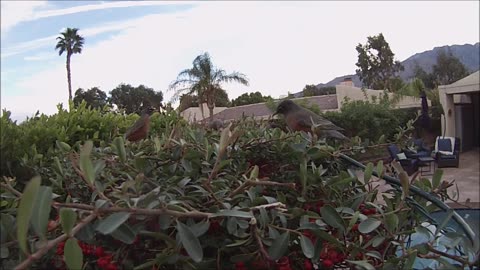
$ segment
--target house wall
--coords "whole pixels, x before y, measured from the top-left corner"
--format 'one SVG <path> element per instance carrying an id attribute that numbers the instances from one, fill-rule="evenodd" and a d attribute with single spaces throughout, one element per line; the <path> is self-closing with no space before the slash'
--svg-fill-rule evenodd
<path id="1" fill-rule="evenodd" d="M 200 121 L 204 119 L 205 118 L 209 117 L 209 110 L 206 104 L 207 103 L 203 103 L 203 110 L 204 114 L 202 116 L 201 108 L 199 107 L 191 107 L 181 112 L 180 113 L 181 116 L 190 123 L 192 123 L 196 121 Z M 216 114 L 228 108 L 226 107 L 215 107 L 213 111 L 215 115 Z"/>

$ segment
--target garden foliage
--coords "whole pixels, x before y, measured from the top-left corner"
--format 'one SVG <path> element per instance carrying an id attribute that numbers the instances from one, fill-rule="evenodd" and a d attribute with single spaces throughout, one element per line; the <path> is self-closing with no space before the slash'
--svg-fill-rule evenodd
<path id="1" fill-rule="evenodd" d="M 41 116 L 16 127 L 24 131 L 31 129 L 26 135 L 37 148 L 36 156 L 29 151 L 30 145 L 20 136 L 6 138 L 18 141 L 22 152 L 8 152 L 13 157 L 20 153 L 27 156 L 22 165 L 29 168 L 36 175 L 25 185 L 14 178 L 6 177 L 2 180 L 1 219 L 1 267 L 8 269 L 14 268 L 25 269 L 31 266 L 41 269 L 312 269 L 316 265 L 322 269 L 344 268 L 387 269 L 394 267 L 410 269 L 416 258 L 430 256 L 446 267 L 469 264 L 468 257 L 459 257 L 453 261 L 438 255 L 432 245 L 439 236 L 442 225 L 432 232 L 425 229 L 424 224 L 435 207 L 424 198 L 409 193 L 410 180 L 400 171 L 402 186 L 383 191 L 376 188 L 375 172 L 381 175 L 391 171 L 384 163 L 369 164 L 363 176 L 358 178 L 352 168 L 338 157 L 340 152 L 350 153 L 358 144 L 358 138 L 349 145 L 333 147 L 304 133 L 287 133 L 259 122 L 242 120 L 219 132 L 184 124 L 172 114 L 153 116 L 150 137 L 137 143 L 125 142 L 121 133 L 137 116 L 113 115 L 81 107 L 69 113 L 59 108 L 59 113 L 53 118 Z M 436 197 L 445 192 L 438 172 L 431 183 L 428 179 L 417 180 L 414 184 Z M 410 237 L 413 232 L 423 233 L 429 241 L 414 246 L 410 245 Z M 451 232 L 452 245 L 468 247 L 468 239 Z M 1 136 L 18 132 L 6 116 L 3 120 L 8 128 Z M 100 119 L 108 119 L 108 125 Z"/>

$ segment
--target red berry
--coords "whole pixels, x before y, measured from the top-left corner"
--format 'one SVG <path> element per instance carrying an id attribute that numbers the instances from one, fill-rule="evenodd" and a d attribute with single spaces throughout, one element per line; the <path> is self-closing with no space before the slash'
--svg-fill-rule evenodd
<path id="1" fill-rule="evenodd" d="M 323 267 L 328 268 L 334 267 L 333 266 L 334 264 L 332 260 L 328 259 L 325 260 L 324 259 L 322 263 Z"/>
<path id="2" fill-rule="evenodd" d="M 340 253 L 335 257 L 337 258 L 333 258 L 333 262 L 335 263 L 339 263 L 344 261 L 345 259 L 345 255 Z"/>
<path id="3" fill-rule="evenodd" d="M 304 270 L 313 270 L 313 266 L 312 262 L 308 259 L 305 259 L 304 262 Z"/>
<path id="4" fill-rule="evenodd" d="M 359 209 L 362 210 L 365 208 L 365 204 L 361 203 L 359 206 Z"/>
<path id="5" fill-rule="evenodd" d="M 338 255 L 338 253 L 334 250 L 329 250 L 328 253 L 328 258 L 332 260 L 336 259 L 336 258 Z"/>
<path id="6" fill-rule="evenodd" d="M 97 247 L 94 252 L 95 256 L 99 258 L 103 256 L 105 253 L 103 247 Z"/>
<path id="7" fill-rule="evenodd" d="M 107 265 L 105 269 L 108 270 L 118 270 L 118 267 L 114 264 L 111 263 Z"/>
<path id="8" fill-rule="evenodd" d="M 328 257 L 328 253 L 326 249 L 325 249 L 323 250 L 322 250 L 319 257 L 321 258 L 319 259 L 327 259 Z"/>
<path id="9" fill-rule="evenodd" d="M 284 256 L 280 258 L 277 263 L 277 266 L 289 266 L 289 261 L 288 257 Z"/>
<path id="10" fill-rule="evenodd" d="M 358 253 L 355 258 L 358 260 L 362 260 L 364 256 L 363 253 Z"/>
<path id="11" fill-rule="evenodd" d="M 101 268 L 103 269 L 107 267 L 106 266 L 110 263 L 105 259 L 107 258 L 103 257 L 97 260 L 97 265 Z"/>
<path id="12" fill-rule="evenodd" d="M 359 225 L 358 224 L 354 224 L 352 227 L 351 231 L 355 231 L 353 232 L 358 231 L 358 227 Z"/>
<path id="13" fill-rule="evenodd" d="M 312 207 L 312 205 L 310 204 L 305 204 L 304 206 L 304 210 L 308 210 L 307 211 L 311 209 Z"/>
<path id="14" fill-rule="evenodd" d="M 376 214 L 377 211 L 376 208 L 371 208 L 370 210 L 369 208 L 369 213 L 370 215 L 375 214 Z"/>
<path id="15" fill-rule="evenodd" d="M 247 270 L 247 269 L 244 263 L 242 262 L 237 262 L 235 265 L 235 269 L 238 270 Z"/>

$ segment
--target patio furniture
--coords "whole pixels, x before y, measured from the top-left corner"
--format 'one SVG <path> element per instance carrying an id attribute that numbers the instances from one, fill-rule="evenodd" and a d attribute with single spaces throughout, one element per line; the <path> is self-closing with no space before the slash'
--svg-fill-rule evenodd
<path id="1" fill-rule="evenodd" d="M 432 150 L 424 143 L 423 139 L 415 139 L 413 142 L 413 147 L 408 148 L 404 150 L 404 151 L 408 158 L 430 157 L 431 157 L 431 154 Z"/>
<path id="2" fill-rule="evenodd" d="M 392 161 L 396 160 L 397 161 L 401 164 L 402 168 L 406 171 L 409 176 L 418 171 L 419 164 L 418 159 L 414 158 L 408 158 L 395 144 L 391 144 L 387 146 L 388 150 Z"/>
<path id="3" fill-rule="evenodd" d="M 435 147 L 435 158 L 437 162 L 437 168 L 450 167 L 457 167 L 457 169 L 459 165 L 459 161 L 460 139 L 457 137 L 440 137 L 440 136 L 436 138 Z"/>
<path id="4" fill-rule="evenodd" d="M 432 175 L 435 170 L 436 165 L 435 160 L 435 159 L 429 156 L 427 157 L 420 157 L 418 158 L 420 170 L 420 175 L 427 175 L 426 172 L 429 175 Z M 428 167 L 430 169 L 426 170 L 423 170 L 424 167 Z"/>

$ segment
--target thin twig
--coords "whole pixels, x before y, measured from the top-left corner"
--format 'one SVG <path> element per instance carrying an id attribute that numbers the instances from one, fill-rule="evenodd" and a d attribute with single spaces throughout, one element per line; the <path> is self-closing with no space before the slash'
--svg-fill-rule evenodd
<path id="1" fill-rule="evenodd" d="M 27 269 L 34 261 L 39 259 L 51 249 L 56 246 L 61 242 L 67 240 L 69 236 L 66 233 L 54 239 L 47 242 L 48 243 L 40 249 L 30 256 L 25 260 L 16 266 L 15 270 Z M 71 231 L 71 235 L 75 235 L 79 231 L 85 226 L 91 222 L 96 218 L 97 214 L 94 212 L 78 223 Z"/>
<path id="2" fill-rule="evenodd" d="M 259 234 L 258 229 L 256 225 L 256 220 L 257 219 L 253 218 L 250 220 L 251 232 L 254 236 L 259 247 L 259 250 L 262 255 L 266 260 L 270 261 L 272 260 L 269 255 L 267 251 L 265 249 Z"/>
<path id="3" fill-rule="evenodd" d="M 0 183 L 0 186 L 5 189 L 9 191 L 17 197 L 21 197 L 22 193 L 18 191 L 8 184 Z"/>

